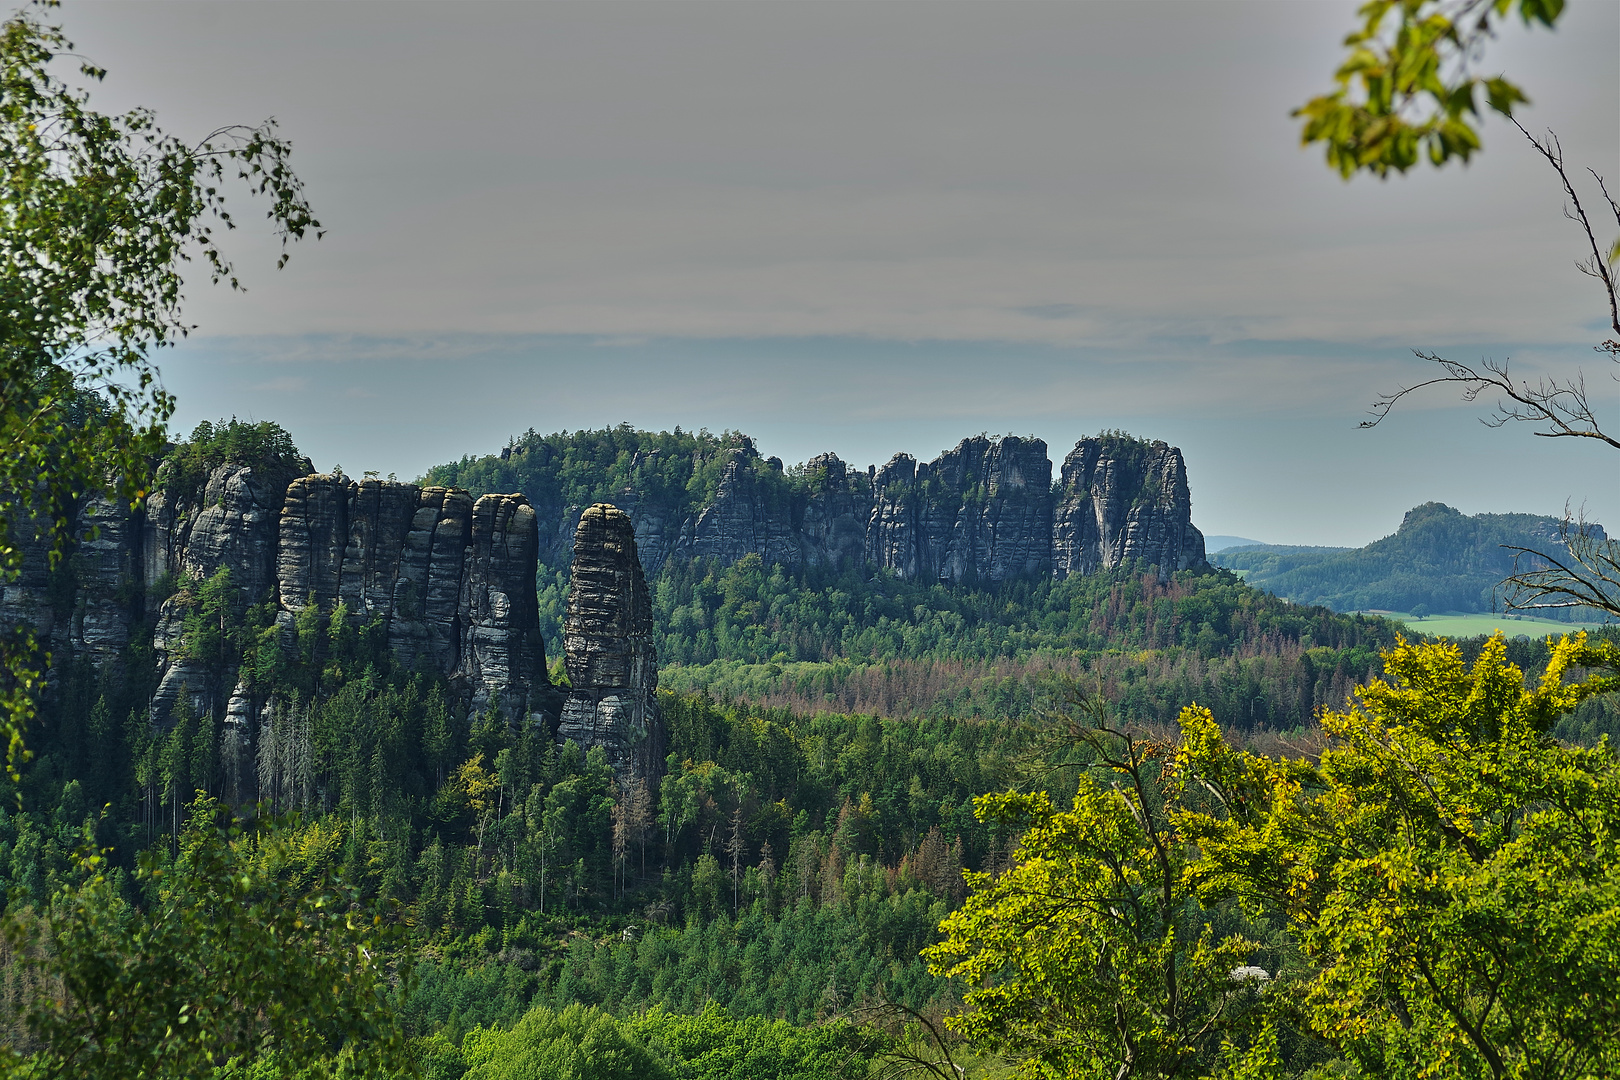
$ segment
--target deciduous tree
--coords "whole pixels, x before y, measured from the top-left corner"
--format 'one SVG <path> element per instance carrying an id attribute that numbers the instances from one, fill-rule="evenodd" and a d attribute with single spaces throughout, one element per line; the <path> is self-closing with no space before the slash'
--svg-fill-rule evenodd
<path id="1" fill-rule="evenodd" d="M 54 566 L 72 539 L 74 516 L 85 498 L 105 492 L 132 504 L 141 498 L 149 460 L 160 447 L 174 400 L 160 385 L 152 355 L 191 330 L 183 315 L 185 263 L 197 259 L 214 281 L 241 286 L 219 243 L 219 233 L 236 225 L 225 207 L 225 189 L 233 184 L 268 200 L 267 216 L 285 244 L 319 229 L 274 123 L 219 128 L 193 144 L 163 132 L 147 109 L 112 117 L 91 108 L 87 92 L 58 78 L 52 66 L 74 53 L 60 28 L 43 23 L 35 11 L 22 11 L 0 23 L 0 521 L 0 581 L 14 579 L 28 550 L 48 552 Z M 0 722 L 15 760 L 41 677 L 42 663 L 28 628 L 13 628 L 0 642 Z M 85 61 L 79 72 L 98 81 L 105 72 Z"/>
<path id="2" fill-rule="evenodd" d="M 1515 105 L 1529 101 L 1521 88 L 1502 76 L 1482 76 L 1475 71 L 1485 45 L 1515 13 L 1526 26 L 1554 26 L 1564 9 L 1563 0 L 1371 0 L 1359 9 L 1360 26 L 1343 41 L 1349 53 L 1334 75 L 1337 89 L 1310 100 L 1293 114 L 1304 118 L 1303 143 L 1324 143 L 1328 164 L 1347 178 L 1363 170 L 1384 178 L 1392 170 L 1403 173 L 1426 159 L 1437 167 L 1454 158 L 1466 161 L 1482 146 L 1476 126 L 1481 104 L 1511 118 Z"/>
<path id="3" fill-rule="evenodd" d="M 1187 876 L 1205 899 L 1230 896 L 1282 914 L 1316 973 L 1301 985 L 1300 1002 L 1317 1034 L 1335 1045 L 1369 1077 L 1595 1078 L 1620 1073 L 1620 761 L 1607 743 L 1586 750 L 1559 745 L 1546 734 L 1557 718 L 1590 695 L 1620 689 L 1620 649 L 1589 645 L 1582 634 L 1559 642 L 1540 684 L 1527 688 L 1497 635 L 1471 667 L 1452 644 L 1400 645 L 1384 658 L 1389 677 L 1359 690 L 1359 707 L 1322 717 L 1336 744 L 1316 760 L 1274 761 L 1228 747 L 1206 711 L 1186 710 L 1178 768 L 1217 800 L 1214 809 L 1179 811 L 1174 820 L 1200 851 Z M 1593 672 L 1580 681 L 1568 681 L 1583 667 Z"/>
<path id="4" fill-rule="evenodd" d="M 115 1080 L 206 1075 L 231 1061 L 273 1051 L 290 1074 L 309 1067 L 316 1076 L 343 1056 L 359 1076 L 408 1066 L 404 1037 L 393 1016 L 393 973 L 380 960 L 392 934 L 380 911 L 361 904 L 357 892 L 323 873 L 311 877 L 276 873 L 295 840 L 286 822 L 239 823 L 214 802 L 202 797 L 192 804 L 179 853 L 172 861 L 151 850 L 143 855 L 133 876 L 139 902 L 128 903 L 102 854 L 80 856 L 85 883 L 62 891 L 40 916 L 9 912 L 4 930 L 16 954 L 50 974 L 27 1012 L 28 1027 L 42 1048 L 25 1059 L 12 1050 L 0 1051 L 10 1075 Z"/>

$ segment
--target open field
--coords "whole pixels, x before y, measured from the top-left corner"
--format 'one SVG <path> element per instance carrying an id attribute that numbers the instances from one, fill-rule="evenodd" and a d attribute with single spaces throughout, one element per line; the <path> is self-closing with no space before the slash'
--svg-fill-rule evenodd
<path id="1" fill-rule="evenodd" d="M 1404 612 L 1367 612 L 1405 623 L 1413 632 L 1440 637 L 1462 638 L 1494 633 L 1498 628 L 1511 637 L 1541 637 L 1573 633 L 1581 629 L 1592 629 L 1602 624 L 1562 622 L 1525 616 L 1485 613 L 1447 614 L 1416 618 Z"/>

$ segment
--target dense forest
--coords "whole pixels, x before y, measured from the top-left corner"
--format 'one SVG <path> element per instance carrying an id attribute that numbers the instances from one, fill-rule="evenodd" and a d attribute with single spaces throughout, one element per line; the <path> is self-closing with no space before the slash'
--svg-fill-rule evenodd
<path id="1" fill-rule="evenodd" d="M 1546 564 L 1526 552 L 1559 550 L 1561 521 L 1529 514 L 1481 514 L 1469 516 L 1441 503 L 1427 503 L 1408 512 L 1395 533 L 1362 548 L 1350 550 L 1270 546 L 1235 548 L 1209 556 L 1211 564 L 1242 572 L 1247 583 L 1302 604 L 1322 605 L 1340 612 L 1380 610 L 1421 616 L 1451 612 L 1496 612 L 1506 609 L 1502 581 L 1507 575 Z M 1601 619 L 1602 615 L 1587 608 L 1541 610 L 1542 617 L 1574 621 Z"/>
<path id="2" fill-rule="evenodd" d="M 104 116 L 60 70 L 105 76 L 39 14 L 45 2 L 3 24 L 0 392 L 0 709 L 8 755 L 0 789 L 0 1077 L 112 1080 L 835 1080 L 1499 1078 L 1620 1076 L 1620 629 L 1543 640 L 1435 641 L 1329 607 L 1481 607 L 1503 541 L 1555 542 L 1546 520 L 1467 519 L 1435 503 L 1412 512 L 1399 534 L 1359 552 L 1251 551 L 1207 567 L 1179 449 L 1113 432 L 1077 443 L 1056 485 L 1041 439 L 971 437 L 927 464 L 899 454 L 884 471 L 851 472 L 831 454 L 791 469 L 738 433 L 529 432 L 499 454 L 434 468 L 428 486 L 316 473 L 275 423 L 202 425 L 179 447 L 165 443 L 174 405 L 151 356 L 194 329 L 182 309 L 187 262 L 240 287 L 216 237 L 235 227 L 222 188 L 258 194 L 283 245 L 322 232 L 273 120 L 186 140 L 163 133 L 147 109 Z M 1295 111 L 1341 173 L 1396 171 L 1477 151 L 1476 90 L 1504 114 L 1525 94 L 1466 65 L 1515 4 L 1369 4 L 1334 92 Z M 1581 381 L 1523 383 L 1422 352 L 1472 397 L 1496 386 L 1548 434 L 1602 437 Z M 1560 175 L 1620 336 L 1620 304 L 1553 135 L 1533 144 Z M 1614 614 L 1612 545 L 1561 578 Z M 1522 21 L 1555 24 L 1562 4 L 1520 0 Z"/>
<path id="3" fill-rule="evenodd" d="M 1018 829 L 975 815 L 976 796 L 1040 783 L 1061 801 L 1078 780 L 1050 774 L 1051 733 L 1071 721 L 1079 702 L 1099 694 L 1119 718 L 1167 734 L 1188 702 L 1206 706 L 1232 737 L 1263 749 L 1316 742 L 1315 716 L 1379 673 L 1397 628 L 1382 620 L 1286 603 L 1219 569 L 1160 577 L 1135 566 L 1106 574 L 973 587 L 921 584 L 852 569 L 791 574 L 751 556 L 731 566 L 672 562 L 652 583 L 670 755 L 655 785 L 616 779 L 604 758 L 491 710 L 467 715 L 441 678 L 399 667 L 377 633 L 343 609 L 317 620 L 309 607 L 286 641 L 258 605 L 232 616 L 229 580 L 160 583 L 185 606 L 185 648 L 278 689 L 289 704 L 258 748 L 256 788 L 264 810 L 298 815 L 286 874 L 340 877 L 400 913 L 415 984 L 396 1004 L 435 1077 L 475 1068 L 497 1031 L 630 1022 L 679 1043 L 688 1023 L 723 1033 L 774 1020 L 741 1042 L 782 1042 L 783 1075 L 815 1075 L 829 1038 L 852 1054 L 878 1051 L 848 1030 L 808 1026 L 881 1002 L 938 1016 L 963 993 L 919 956 L 968 895 L 967 875 L 1007 868 Z M 82 874 L 72 856 L 87 834 L 110 850 L 124 882 L 142 850 L 167 860 L 181 851 L 194 798 L 222 791 L 219 716 L 195 714 L 184 696 L 169 725 L 154 730 L 145 707 L 153 687 L 139 640 L 122 663 L 102 669 L 62 656 L 29 743 L 33 754 L 0 809 L 0 878 L 13 909 L 42 906 Z M 222 424 L 173 449 L 160 475 L 165 481 L 237 450 L 296 462 L 290 439 Z M 1563 734 L 1588 742 L 1617 729 L 1608 699 L 1590 699 L 1563 720 Z M 542 609 L 558 627 L 567 577 L 542 568 Z M 1545 643 L 1512 641 L 1511 658 L 1532 672 L 1547 663 Z"/>
<path id="4" fill-rule="evenodd" d="M 656 643 L 665 686 L 761 701 L 798 711 L 875 712 L 887 715 L 1027 717 L 1038 703 L 1040 682 L 1059 675 L 1104 681 L 1130 718 L 1168 724 L 1188 699 L 1210 703 L 1222 721 L 1243 728 L 1291 729 L 1309 724 L 1315 708 L 1342 700 L 1355 683 L 1377 672 L 1379 650 L 1395 640 L 1390 623 L 1289 604 L 1217 571 L 1189 572 L 1165 582 L 1147 567 L 1121 567 L 1109 574 L 957 584 L 907 580 L 854 563 L 836 567 L 783 567 L 749 555 L 728 566 L 704 559 L 668 560 L 651 575 Z M 424 482 L 459 484 L 474 492 L 521 491 L 541 506 L 577 507 L 599 500 L 665 500 L 690 512 L 714 496 L 722 451 L 747 438 L 737 433 L 655 433 L 620 427 L 519 437 L 499 456 L 470 457 L 429 471 Z M 537 579 L 541 623 L 550 655 L 559 655 L 569 566 L 542 562 Z M 802 469 L 756 466 L 788 496 L 809 482 Z"/>

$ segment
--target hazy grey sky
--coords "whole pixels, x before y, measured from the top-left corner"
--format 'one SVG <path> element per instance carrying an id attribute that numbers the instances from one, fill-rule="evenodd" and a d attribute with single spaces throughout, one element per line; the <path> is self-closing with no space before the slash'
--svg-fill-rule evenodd
<path id="1" fill-rule="evenodd" d="M 928 458 L 966 434 L 1016 432 L 1045 437 L 1057 462 L 1078 436 L 1117 426 L 1185 448 L 1201 528 L 1283 542 L 1359 544 L 1392 531 L 1406 508 L 1434 499 L 1472 511 L 1561 511 L 1567 499 L 1620 528 L 1620 472 L 1614 455 L 1478 425 L 1481 410 L 1436 393 L 1367 433 L 1354 428 L 1375 393 L 1424 375 L 1410 346 L 1567 374 L 1583 363 L 1612 407 L 1620 396 L 1591 350 L 1607 325 L 1602 293 L 1570 265 L 1582 253 L 1550 170 L 1503 123 L 1485 123 L 1486 152 L 1470 167 L 1344 184 L 1299 143 L 1289 109 L 1327 87 L 1355 2 L 859 3 L 68 3 L 58 14 L 82 52 L 111 71 L 93 99 L 106 109 L 146 104 L 177 134 L 276 115 L 329 234 L 274 273 L 274 246 L 250 224 L 231 239 L 247 295 L 193 284 L 190 311 L 201 330 L 161 363 L 181 403 L 178 427 L 229 414 L 279 420 L 320 465 L 415 475 L 438 461 L 496 450 L 512 433 L 609 424 L 745 430 L 790 463 L 829 449 L 863 467 L 901 449 Z M 1529 88 L 1528 126 L 1557 128 L 1571 160 L 1620 179 L 1620 3 L 1574 0 L 1556 33 L 1511 26 L 1485 60 Z"/>

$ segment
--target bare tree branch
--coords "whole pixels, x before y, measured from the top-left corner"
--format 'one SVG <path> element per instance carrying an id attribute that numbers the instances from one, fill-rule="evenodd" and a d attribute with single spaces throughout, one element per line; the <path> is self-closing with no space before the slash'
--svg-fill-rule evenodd
<path id="1" fill-rule="evenodd" d="M 1512 122 L 1557 172 L 1575 211 L 1565 208 L 1565 216 L 1581 226 L 1587 238 L 1591 254 L 1589 259 L 1577 261 L 1576 266 L 1580 271 L 1604 283 L 1611 311 L 1611 324 L 1616 334 L 1620 336 L 1620 298 L 1617 298 L 1615 280 L 1608 260 L 1601 251 L 1589 218 L 1565 169 L 1561 147 L 1556 134 L 1549 130 L 1546 140 L 1536 140 L 1515 118 L 1509 117 Z M 1620 221 L 1620 209 L 1608 195 L 1601 176 L 1589 169 L 1597 179 L 1605 197 Z"/>
<path id="2" fill-rule="evenodd" d="M 1566 382 L 1544 376 L 1534 384 L 1511 377 L 1507 361 L 1484 360 L 1476 367 L 1421 350 L 1414 350 L 1417 357 L 1440 367 L 1442 374 L 1377 398 L 1361 428 L 1375 427 L 1405 396 L 1436 385 L 1453 384 L 1461 387 L 1463 401 L 1472 402 L 1488 390 L 1500 395 L 1492 414 L 1481 419 L 1487 426 L 1499 427 L 1511 421 L 1536 424 L 1535 436 L 1592 439 L 1613 449 L 1620 449 L 1620 439 L 1606 431 L 1588 394 L 1583 372 Z M 1559 551 L 1551 552 L 1507 545 L 1514 553 L 1515 571 L 1503 581 L 1508 608 L 1522 610 L 1589 608 L 1620 617 L 1620 545 L 1582 515 L 1572 517 L 1567 509 L 1558 539 Z M 1620 258 L 1620 241 L 1605 255 L 1588 213 L 1565 166 L 1561 144 L 1554 132 L 1539 140 L 1510 116 L 1510 120 L 1557 173 L 1567 199 L 1564 214 L 1582 228 L 1590 255 L 1575 262 L 1578 270 L 1603 284 L 1615 337 L 1595 346 L 1617 366 L 1612 376 L 1620 382 L 1620 291 L 1617 287 L 1615 260 Z M 1620 227 L 1620 208 L 1600 174 L 1588 168 L 1615 220 Z"/>
<path id="3" fill-rule="evenodd" d="M 1511 421 L 1537 423 L 1546 427 L 1533 433 L 1544 438 L 1573 437 L 1594 439 L 1620 450 L 1620 440 L 1605 431 L 1589 398 L 1582 373 L 1566 384 L 1546 377 L 1534 385 L 1511 378 L 1507 361 L 1483 360 L 1478 368 L 1417 349 L 1413 354 L 1441 367 L 1446 373 L 1377 398 L 1370 410 L 1374 418 L 1360 423 L 1361 428 L 1373 428 L 1407 395 L 1434 385 L 1460 384 L 1464 401 L 1472 402 L 1489 389 L 1504 395 L 1492 415 L 1481 419 L 1487 426 L 1499 427 Z"/>
<path id="4" fill-rule="evenodd" d="M 1585 520 L 1584 515 L 1571 517 L 1567 512 L 1560 530 L 1561 554 L 1519 547 L 1509 547 L 1515 554 L 1515 572 L 1504 580 L 1508 607 L 1520 610 L 1546 610 L 1589 607 L 1620 618 L 1620 543 L 1606 536 L 1600 527 Z M 1525 559 L 1532 562 L 1528 569 L 1519 569 Z"/>
<path id="5" fill-rule="evenodd" d="M 1478 368 L 1421 350 L 1414 350 L 1416 356 L 1439 366 L 1445 373 L 1377 398 L 1370 409 L 1372 419 L 1360 422 L 1360 428 L 1373 428 L 1407 395 L 1439 384 L 1461 385 L 1463 401 L 1471 402 L 1488 389 L 1502 395 L 1493 415 L 1482 421 L 1492 427 L 1516 420 L 1543 426 L 1536 436 L 1592 438 L 1620 450 L 1620 440 L 1605 431 L 1587 394 L 1583 374 L 1568 382 L 1543 377 L 1535 385 L 1511 378 L 1507 361 L 1483 360 Z M 1534 148 L 1555 169 L 1568 200 L 1564 214 L 1582 228 L 1590 255 L 1576 262 L 1577 269 L 1603 284 L 1615 335 L 1620 339 L 1620 296 L 1613 267 L 1602 250 L 1587 211 L 1566 169 L 1560 142 L 1550 130 L 1545 140 L 1539 140 L 1513 120 Z M 1601 175 L 1590 169 L 1605 199 L 1620 226 L 1620 206 L 1609 194 Z M 1620 342 L 1610 340 L 1596 347 L 1620 365 Z"/>

